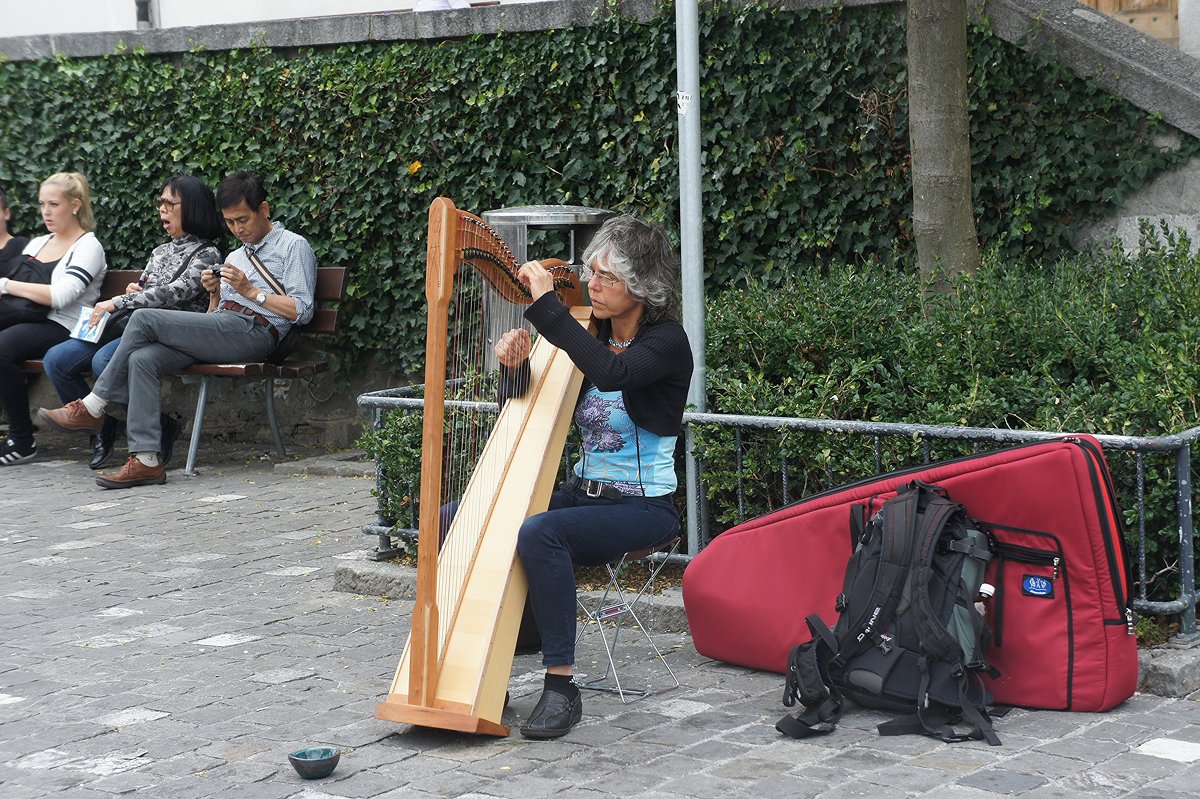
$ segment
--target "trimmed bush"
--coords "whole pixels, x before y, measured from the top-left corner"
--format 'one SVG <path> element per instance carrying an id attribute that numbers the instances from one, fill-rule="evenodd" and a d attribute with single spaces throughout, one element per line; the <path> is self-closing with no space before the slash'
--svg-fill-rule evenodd
<path id="1" fill-rule="evenodd" d="M 1047 267 L 1036 261 L 1011 261 L 991 249 L 977 275 L 960 278 L 952 292 L 922 306 L 920 282 L 907 272 L 847 267 L 773 287 L 757 286 L 727 292 L 709 305 L 707 336 L 709 410 L 716 413 L 823 418 L 1153 436 L 1180 432 L 1200 423 L 1200 255 L 1185 236 L 1143 226 L 1140 255 L 1131 256 L 1118 249 L 1063 259 Z M 788 433 L 744 433 L 740 451 L 730 430 L 701 426 L 696 450 L 705 463 L 704 479 L 717 531 L 807 494 L 922 461 L 924 445 L 910 438 L 883 438 L 878 469 L 871 438 Z M 1176 531 L 1173 457 L 1146 456 L 1149 571 L 1173 575 Z M 1111 452 L 1109 458 L 1129 529 L 1136 531 L 1134 459 Z M 931 457 L 939 459 L 970 453 L 970 445 L 934 441 Z M 1153 586 L 1161 593 L 1174 579 L 1170 577 Z M 744 475 L 739 494 L 737 463 Z"/>

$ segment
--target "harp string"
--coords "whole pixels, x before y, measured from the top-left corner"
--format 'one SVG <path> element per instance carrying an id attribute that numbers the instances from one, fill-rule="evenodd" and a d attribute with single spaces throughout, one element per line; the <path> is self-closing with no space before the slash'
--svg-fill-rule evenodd
<path id="1" fill-rule="evenodd" d="M 443 473 L 441 505 L 460 502 L 440 550 L 436 596 L 439 609 L 438 652 L 442 652 L 455 619 L 464 583 L 471 571 L 483 524 L 491 505 L 490 492 L 466 492 L 470 480 L 487 482 L 500 476 L 477 473 L 476 467 L 489 436 L 495 437 L 491 444 L 509 448 L 520 431 L 510 424 L 511 429 L 496 429 L 496 416 L 479 406 L 495 402 L 499 371 L 493 348 L 500 334 L 515 327 L 530 328 L 521 315 L 525 307 L 508 301 L 511 296 L 521 297 L 512 254 L 487 226 L 468 214 L 461 215 L 457 229 L 458 260 L 449 315 Z M 499 269 L 488 269 L 488 278 L 471 265 L 482 261 Z"/>

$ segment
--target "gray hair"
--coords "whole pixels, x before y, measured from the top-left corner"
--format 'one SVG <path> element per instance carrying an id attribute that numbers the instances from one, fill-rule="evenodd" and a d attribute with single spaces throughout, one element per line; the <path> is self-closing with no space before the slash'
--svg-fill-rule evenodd
<path id="1" fill-rule="evenodd" d="M 645 304 L 644 322 L 649 323 L 678 319 L 678 289 L 679 263 L 674 250 L 662 230 L 631 215 L 625 214 L 608 219 L 596 234 L 583 254 L 583 262 L 590 266 L 597 261 L 603 260 L 608 270 L 624 284 L 630 295 Z"/>

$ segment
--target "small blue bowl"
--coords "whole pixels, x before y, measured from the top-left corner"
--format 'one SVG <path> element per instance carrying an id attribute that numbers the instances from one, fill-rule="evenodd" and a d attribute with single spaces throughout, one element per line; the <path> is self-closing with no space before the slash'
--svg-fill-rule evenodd
<path id="1" fill-rule="evenodd" d="M 328 776 L 333 772 L 339 761 L 341 752 L 333 747 L 309 747 L 288 754 L 288 759 L 299 775 L 305 779 L 320 779 Z"/>

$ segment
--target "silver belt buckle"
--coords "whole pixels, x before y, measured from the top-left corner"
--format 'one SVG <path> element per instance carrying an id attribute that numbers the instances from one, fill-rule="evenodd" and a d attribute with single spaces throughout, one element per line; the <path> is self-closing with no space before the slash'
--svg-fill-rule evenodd
<path id="1" fill-rule="evenodd" d="M 603 489 L 603 483 L 592 480 L 587 480 L 586 484 L 585 493 L 590 498 L 601 498 Z M 595 489 L 593 493 L 593 485 Z"/>

